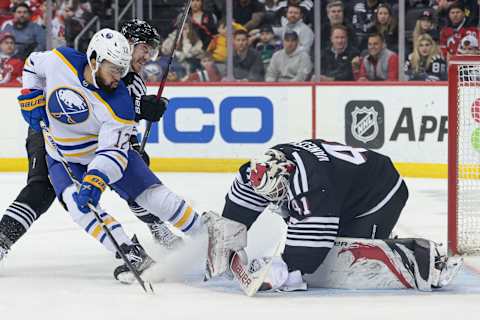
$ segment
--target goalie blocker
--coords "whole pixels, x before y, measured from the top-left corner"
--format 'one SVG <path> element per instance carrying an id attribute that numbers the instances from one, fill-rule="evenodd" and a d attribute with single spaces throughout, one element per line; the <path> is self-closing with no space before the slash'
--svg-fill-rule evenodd
<path id="1" fill-rule="evenodd" d="M 417 267 L 409 270 L 399 269 L 404 276 L 414 275 L 408 282 L 411 287 L 426 290 L 434 286 L 446 285 L 446 280 L 441 283 L 435 280 L 443 271 L 445 279 L 452 279 L 445 274 L 455 274 L 461 265 L 461 259 L 447 259 L 436 252 L 436 245 L 431 241 L 419 239 L 391 240 L 379 241 L 389 237 L 408 198 L 408 189 L 389 158 L 373 151 L 320 140 L 306 140 L 296 143 L 280 144 L 240 167 L 239 172 L 226 198 L 226 203 L 222 215 L 249 228 L 268 205 L 274 204 L 287 223 L 285 248 L 280 258 L 254 260 L 244 269 L 255 275 L 264 267 L 270 270 L 264 274 L 267 280 L 272 277 L 270 288 L 275 289 L 304 289 L 303 281 L 310 275 L 320 273 L 325 274 L 319 266 L 325 266 L 324 260 L 336 250 L 335 242 L 338 237 L 357 239 L 364 246 L 350 252 L 371 252 L 369 239 L 376 239 L 375 248 L 382 249 L 384 260 L 393 265 L 416 262 Z M 357 259 L 355 263 L 363 266 L 367 260 L 372 267 L 373 257 L 366 255 Z M 325 281 L 328 287 L 337 287 Z M 342 257 L 348 256 L 345 250 Z M 392 262 L 395 257 L 396 264 Z"/>

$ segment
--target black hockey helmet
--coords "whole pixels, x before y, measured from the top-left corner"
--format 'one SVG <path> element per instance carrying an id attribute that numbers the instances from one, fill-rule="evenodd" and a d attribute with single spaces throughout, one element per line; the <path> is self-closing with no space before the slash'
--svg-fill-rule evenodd
<path id="1" fill-rule="evenodd" d="M 138 19 L 132 19 L 123 23 L 120 28 L 121 32 L 134 46 L 141 43 L 145 43 L 155 50 L 155 53 L 152 58 L 155 59 L 158 54 L 160 43 L 160 36 L 156 28 L 150 24 L 146 21 Z"/>

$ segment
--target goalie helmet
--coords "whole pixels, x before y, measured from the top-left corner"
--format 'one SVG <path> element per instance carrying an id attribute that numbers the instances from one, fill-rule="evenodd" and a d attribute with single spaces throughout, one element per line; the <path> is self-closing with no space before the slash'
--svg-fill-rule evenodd
<path id="1" fill-rule="evenodd" d="M 293 162 L 287 159 L 283 153 L 274 149 L 268 149 L 265 154 L 257 158 L 252 159 L 250 163 L 250 183 L 254 190 L 260 195 L 273 202 L 278 202 L 284 199 L 287 194 L 290 174 L 295 170 L 295 166 Z"/>
<path id="2" fill-rule="evenodd" d="M 106 60 L 118 67 L 122 78 L 125 77 L 129 70 L 132 56 L 129 43 L 125 37 L 120 32 L 106 28 L 95 33 L 90 42 L 87 51 L 87 59 L 92 71 L 93 80 L 96 87 L 98 87 L 95 79 L 95 75 L 101 63 Z M 95 59 L 96 63 L 95 67 L 92 66 L 92 59 Z"/>
<path id="3" fill-rule="evenodd" d="M 153 51 L 151 55 L 153 61 L 158 55 L 160 43 L 160 36 L 156 28 L 147 22 L 143 20 L 137 19 L 132 19 L 123 23 L 120 28 L 121 32 L 132 44 L 134 46 L 141 43 L 145 43 L 151 47 Z"/>

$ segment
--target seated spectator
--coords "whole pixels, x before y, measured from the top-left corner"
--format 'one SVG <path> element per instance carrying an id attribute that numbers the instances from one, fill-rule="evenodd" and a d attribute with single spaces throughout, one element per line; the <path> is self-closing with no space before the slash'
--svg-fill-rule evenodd
<path id="1" fill-rule="evenodd" d="M 253 49 L 248 46 L 248 35 L 247 31 L 241 30 L 234 31 L 234 37 L 233 41 L 234 49 L 233 65 L 234 69 L 234 79 L 242 81 L 264 81 L 264 68 L 259 54 Z"/>
<path id="2" fill-rule="evenodd" d="M 414 51 L 409 56 L 405 64 L 405 73 L 410 81 L 414 80 L 421 81 L 434 81 L 447 80 L 447 66 L 445 60 L 442 58 L 440 50 L 435 42 L 429 34 L 426 33 L 419 36 L 414 46 Z"/>
<path id="3" fill-rule="evenodd" d="M 314 34 L 312 30 L 302 21 L 302 11 L 300 6 L 292 4 L 289 4 L 287 11 L 287 17 L 288 23 L 282 27 L 278 28 L 273 28 L 275 35 L 282 39 L 284 38 L 284 33 L 291 31 L 295 31 L 299 38 L 299 49 L 303 50 L 309 53 L 313 43 L 314 38 Z"/>
<path id="4" fill-rule="evenodd" d="M 263 26 L 258 34 L 258 41 L 254 44 L 255 48 L 260 55 L 262 61 L 266 70 L 274 53 L 282 48 L 282 43 L 275 38 L 272 27 L 270 26 Z M 249 42 L 251 41 L 252 37 L 250 37 Z"/>
<path id="5" fill-rule="evenodd" d="M 386 48 L 382 34 L 373 34 L 368 37 L 368 53 L 360 62 L 359 71 L 354 67 L 354 72 L 355 78 L 359 81 L 394 81 L 398 80 L 398 55 Z"/>
<path id="6" fill-rule="evenodd" d="M 203 52 L 202 48 L 203 44 L 193 28 L 192 29 L 192 24 L 189 22 L 185 24 L 185 25 L 180 38 L 177 45 L 174 55 L 175 60 L 183 66 L 188 74 L 195 71 L 199 66 L 200 62 L 199 57 Z M 172 51 L 172 47 L 174 43 L 176 36 L 177 30 L 176 30 L 170 34 L 167 39 L 165 39 L 162 45 L 162 55 L 169 56 Z"/>
<path id="7" fill-rule="evenodd" d="M 237 0 L 233 2 L 233 17 L 234 21 L 240 24 L 248 30 L 251 30 L 256 28 L 262 23 L 265 12 L 265 6 L 256 0 Z"/>
<path id="8" fill-rule="evenodd" d="M 342 25 L 337 25 L 332 28 L 332 33 L 330 37 L 331 45 L 330 47 L 323 50 L 321 58 L 321 70 L 320 81 L 353 81 L 354 79 L 352 67 L 352 61 L 355 61 L 358 65 L 360 57 L 360 53 L 356 47 L 352 46 L 348 43 L 347 29 Z"/>
<path id="9" fill-rule="evenodd" d="M 478 39 L 479 35 L 479 31 L 477 27 L 470 24 L 465 15 L 464 6 L 460 4 L 455 3 L 450 6 L 448 10 L 448 25 L 442 28 L 440 32 L 440 49 L 442 50 L 443 56 L 447 58 L 447 62 L 451 55 L 457 54 L 457 50 L 459 46 L 461 40 L 467 35 L 471 34 Z"/>
<path id="10" fill-rule="evenodd" d="M 260 3 L 264 4 L 265 8 L 265 14 L 263 20 L 263 25 L 269 25 L 277 27 L 281 27 L 281 14 L 278 13 L 280 9 L 279 0 L 259 0 Z"/>
<path id="11" fill-rule="evenodd" d="M 382 34 L 385 40 L 386 47 L 393 51 L 398 52 L 398 32 L 396 19 L 393 15 L 392 8 L 387 4 L 380 4 L 375 12 L 373 32 Z"/>
<path id="12" fill-rule="evenodd" d="M 465 10 L 465 15 L 472 25 L 478 25 L 479 21 L 478 22 L 479 15 L 478 17 L 479 11 L 479 2 L 474 0 L 436 0 L 432 8 L 436 9 L 436 13 L 438 18 L 438 24 L 441 29 L 449 24 L 449 11 L 450 7 L 454 4 L 459 4 L 463 6 Z"/>
<path id="13" fill-rule="evenodd" d="M 0 85 L 20 85 L 22 80 L 22 75 L 23 67 L 24 63 L 22 59 L 15 57 L 16 50 L 15 43 L 15 39 L 12 34 L 4 32 L 5 33 L 0 33 Z"/>
<path id="14" fill-rule="evenodd" d="M 215 15 L 216 21 L 220 21 L 221 19 L 225 17 L 226 5 L 225 0 L 204 0 L 204 7 L 205 11 L 211 12 Z"/>
<path id="15" fill-rule="evenodd" d="M 222 77 L 218 69 L 215 64 L 211 54 L 209 53 L 203 53 L 201 56 L 201 67 L 195 72 L 182 79 L 182 81 L 193 82 L 216 82 L 221 81 Z"/>
<path id="16" fill-rule="evenodd" d="M 371 32 L 374 27 L 375 23 L 375 13 L 378 7 L 382 1 L 378 0 L 354 0 L 352 4 L 353 8 L 353 13 L 352 20 L 353 26 L 356 32 L 358 42 L 360 46 L 360 52 L 367 47 L 367 40 L 368 36 Z"/>
<path id="17" fill-rule="evenodd" d="M 30 21 L 31 14 L 28 5 L 21 3 L 16 6 L 14 10 L 14 17 L 11 23 L 5 23 L 2 28 L 1 32 L 8 32 L 12 34 L 16 41 L 17 53 L 18 57 L 24 59 L 33 51 L 46 51 L 46 31 L 40 26 Z"/>
<path id="18" fill-rule="evenodd" d="M 289 31 L 284 34 L 283 49 L 275 53 L 272 58 L 267 70 L 266 77 L 266 82 L 280 82 L 303 81 L 307 81 L 311 75 L 312 69 L 312 63 L 309 54 L 298 47 L 299 39 L 297 33 L 294 31 Z"/>
<path id="19" fill-rule="evenodd" d="M 417 40 L 419 36 L 426 33 L 430 35 L 434 41 L 438 41 L 439 39 L 439 32 L 433 20 L 433 15 L 431 11 L 425 10 L 417 21 L 413 33 L 413 43 Z"/>
<path id="20" fill-rule="evenodd" d="M 221 74 L 225 76 L 226 68 L 225 63 L 227 59 L 227 39 L 226 35 L 227 31 L 226 26 L 226 21 L 224 18 L 220 20 L 217 31 L 218 31 L 218 34 L 214 36 L 207 48 L 207 52 L 211 54 L 214 61 Z M 240 30 L 247 31 L 243 26 L 239 24 L 234 22 L 233 27 L 234 30 Z"/>
<path id="21" fill-rule="evenodd" d="M 348 42 L 350 46 L 356 46 L 357 44 L 356 36 L 355 32 L 353 28 L 350 24 L 345 21 L 345 16 L 344 12 L 345 8 L 343 2 L 339 0 L 334 1 L 330 1 L 326 7 L 327 17 L 326 21 L 322 24 L 321 29 L 321 43 L 322 41 L 321 50 L 330 46 L 330 38 L 332 31 L 332 27 L 336 25 L 342 25 L 346 27 L 348 38 Z"/>
<path id="22" fill-rule="evenodd" d="M 216 24 L 217 22 L 212 13 L 207 11 L 203 11 L 203 0 L 192 0 L 191 9 L 189 13 L 190 15 L 190 20 L 192 24 L 194 29 L 200 38 L 203 44 L 203 48 L 207 48 L 214 35 L 216 34 Z"/>
<path id="23" fill-rule="evenodd" d="M 287 9 L 290 4 L 299 6 L 302 11 L 302 19 L 304 23 L 311 26 L 314 22 L 313 14 L 314 12 L 314 5 L 313 0 L 280 0 L 278 4 L 279 8 L 277 12 L 278 17 L 276 19 L 280 21 L 280 25 L 284 25 L 288 23 L 288 19 L 286 17 Z"/>

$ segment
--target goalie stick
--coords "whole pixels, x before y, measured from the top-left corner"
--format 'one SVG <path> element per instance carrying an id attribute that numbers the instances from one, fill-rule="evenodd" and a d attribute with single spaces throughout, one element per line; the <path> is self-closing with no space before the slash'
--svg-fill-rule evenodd
<path id="1" fill-rule="evenodd" d="M 113 236 L 101 217 L 99 211 L 92 204 L 88 203 L 88 207 L 93 213 L 98 222 L 107 235 L 117 251 L 117 252 L 125 263 L 145 292 L 148 293 L 149 291 L 154 294 L 154 290 L 151 282 L 143 280 L 138 272 L 125 255 L 121 250 L 119 245 Z M 50 144 L 56 151 L 61 160 L 60 162 L 66 171 L 71 180 L 77 188 L 77 192 L 80 186 L 80 182 L 76 178 L 74 173 L 55 142 L 49 129 L 44 122 L 45 121 L 40 121 L 40 125 L 45 136 Z"/>
<path id="2" fill-rule="evenodd" d="M 261 289 L 264 284 L 264 281 L 269 272 L 271 268 L 272 263 L 272 259 L 270 256 L 268 263 L 260 270 L 250 270 L 247 264 L 243 264 L 241 254 L 237 252 L 235 252 L 231 260 L 230 267 L 235 279 L 239 284 L 241 288 L 247 296 L 252 297 Z M 277 246 L 272 256 L 279 256 L 282 248 L 282 241 Z"/>
<path id="3" fill-rule="evenodd" d="M 177 33 L 176 33 L 174 41 L 172 46 L 167 65 L 165 72 L 163 72 L 159 87 L 157 93 L 157 101 L 159 101 L 162 95 L 164 87 L 165 87 L 166 81 L 170 68 L 176 48 L 178 42 L 183 31 L 188 15 L 191 6 L 192 0 L 187 0 L 181 19 L 181 23 Z M 143 135 L 139 151 L 141 153 L 144 151 L 146 143 L 151 131 L 152 125 L 152 121 L 147 121 L 144 135 Z"/>

